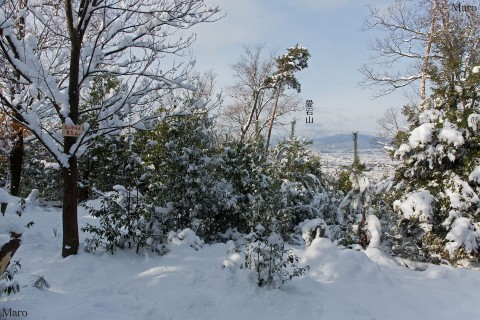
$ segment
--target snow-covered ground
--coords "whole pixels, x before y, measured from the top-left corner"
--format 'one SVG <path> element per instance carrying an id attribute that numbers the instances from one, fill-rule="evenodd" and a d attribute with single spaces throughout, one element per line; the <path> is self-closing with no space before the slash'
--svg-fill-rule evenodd
<path id="1" fill-rule="evenodd" d="M 302 258 L 301 263 L 310 265 L 310 271 L 303 277 L 286 284 L 280 289 L 259 288 L 255 283 L 252 272 L 234 267 L 224 267 L 224 262 L 229 259 L 231 244 L 204 245 L 198 252 L 183 242 L 172 245 L 169 253 L 164 256 L 149 254 L 138 255 L 128 250 L 118 251 L 113 255 L 106 253 L 89 254 L 83 251 L 64 260 L 61 256 L 61 211 L 56 208 L 43 208 L 30 204 L 21 218 L 24 224 L 34 220 L 34 226 L 25 230 L 23 242 L 14 259 L 21 259 L 22 268 L 16 278 L 22 286 L 20 294 L 0 297 L 0 313 L 14 310 L 28 312 L 27 317 L 4 317 L 5 319 L 60 320 L 78 320 L 185 319 L 290 319 L 378 319 L 403 320 L 480 319 L 480 309 L 477 304 L 480 299 L 480 271 L 428 265 L 425 271 L 416 271 L 400 266 L 376 249 L 369 249 L 365 252 L 338 249 L 327 239 L 317 239 L 307 248 L 295 248 L 296 254 Z M 51 288 L 41 290 L 32 286 L 33 275 L 42 276 L 50 283 Z M 84 210 L 80 210 L 79 219 L 81 226 L 93 220 Z M 81 234 L 82 242 L 86 234 Z"/>

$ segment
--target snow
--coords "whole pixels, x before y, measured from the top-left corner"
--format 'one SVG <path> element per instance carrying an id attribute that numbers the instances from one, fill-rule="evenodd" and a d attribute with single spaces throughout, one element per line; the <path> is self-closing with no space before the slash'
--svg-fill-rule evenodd
<path id="1" fill-rule="evenodd" d="M 0 232 L 0 234 L 9 234 L 13 232 L 13 233 L 20 234 L 24 233 L 25 229 L 21 219 L 19 216 L 14 213 L 12 213 L 12 214 L 1 217 Z"/>
<path id="2" fill-rule="evenodd" d="M 435 200 L 434 196 L 430 194 L 429 190 L 419 190 L 421 191 L 409 193 L 403 201 L 397 199 L 393 204 L 395 210 L 400 210 L 406 219 L 415 218 L 419 218 L 420 221 L 424 223 L 429 222 L 433 216 L 433 204 L 432 204 Z M 423 227 L 428 227 L 425 223 Z"/>
<path id="3" fill-rule="evenodd" d="M 413 130 L 412 131 L 409 138 L 409 143 L 412 148 L 416 148 L 416 147 L 424 145 L 430 142 L 432 137 L 432 131 L 434 127 L 434 124 L 430 123 L 424 123 L 418 127 Z"/>
<path id="4" fill-rule="evenodd" d="M 11 197 L 5 189 L 1 188 L 0 189 L 0 203 L 7 203 L 11 201 Z"/>
<path id="5" fill-rule="evenodd" d="M 78 255 L 61 258 L 61 229 L 56 237 L 51 228 L 60 222 L 61 210 L 54 208 L 42 208 L 28 203 L 22 218 L 23 223 L 34 221 L 34 226 L 24 231 L 20 248 L 12 259 L 21 259 L 22 268 L 15 278 L 22 286 L 19 294 L 0 297 L 1 308 L 28 311 L 27 319 L 72 320 L 95 319 L 112 320 L 149 319 L 242 319 L 373 319 L 405 320 L 470 319 L 480 319 L 480 310 L 477 306 L 480 296 L 478 288 L 480 273 L 474 270 L 455 269 L 447 266 L 426 265 L 426 271 L 420 272 L 400 266 L 392 258 L 375 248 L 359 251 L 340 249 L 327 239 L 315 238 L 309 247 L 294 247 L 295 254 L 301 258 L 300 263 L 310 265 L 310 271 L 303 277 L 288 283 L 280 289 L 260 288 L 255 284 L 253 271 L 240 268 L 242 257 L 237 253 L 232 253 L 233 243 L 204 245 L 196 250 L 189 245 L 199 241 L 191 229 L 172 235 L 171 251 L 162 257 L 152 253 L 135 254 L 134 250 L 119 250 L 113 255 L 106 253 L 89 254 L 81 250 Z M 32 275 L 43 276 L 51 287 L 40 290 L 32 286 Z M 94 221 L 83 208 L 79 208 L 79 221 L 81 226 Z M 6 217 L 15 215 L 9 208 Z M 82 242 L 86 235 L 80 234 Z"/>
<path id="6" fill-rule="evenodd" d="M 11 236 L 8 234 L 0 234 L 0 247 L 1 247 L 5 244 L 9 242 L 11 240 Z"/>
<path id="7" fill-rule="evenodd" d="M 462 217 L 458 217 L 453 223 L 450 232 L 447 234 L 446 239 L 452 242 L 447 243 L 446 247 L 452 254 L 461 247 L 463 246 L 468 253 L 478 248 L 478 243 L 480 243 L 480 231 L 472 225 L 469 219 Z"/>
<path id="8" fill-rule="evenodd" d="M 371 214 L 366 217 L 367 227 L 370 237 L 368 248 L 380 248 L 381 242 L 381 237 L 382 233 L 381 229 L 381 223 L 379 219 L 375 215 Z"/>
<path id="9" fill-rule="evenodd" d="M 438 135 L 439 140 L 456 147 L 463 145 L 465 141 L 463 137 L 461 132 L 452 124 L 448 122 L 445 122 L 443 127 L 440 131 Z"/>
<path id="10" fill-rule="evenodd" d="M 470 173 L 469 178 L 470 181 L 474 181 L 476 183 L 480 184 L 480 166 L 478 166 Z"/>
<path id="11" fill-rule="evenodd" d="M 456 209 L 460 212 L 468 212 L 471 205 L 479 203 L 479 199 L 477 195 L 467 182 L 457 175 L 452 175 L 451 182 L 451 187 L 445 189 L 445 194 L 449 197 L 450 201 L 450 208 Z"/>

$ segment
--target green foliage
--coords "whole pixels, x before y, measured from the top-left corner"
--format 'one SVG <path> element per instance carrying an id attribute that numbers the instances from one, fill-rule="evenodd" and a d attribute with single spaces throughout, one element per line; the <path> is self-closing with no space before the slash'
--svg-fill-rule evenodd
<path id="1" fill-rule="evenodd" d="M 56 200 L 63 199 L 63 193 L 62 174 L 60 166 L 50 157 L 41 153 L 37 153 L 35 158 L 25 161 L 24 164 L 21 182 L 21 189 L 22 191 L 20 195 L 26 198 L 33 189 L 38 189 L 40 193 L 39 197 L 45 200 Z"/>
<path id="2" fill-rule="evenodd" d="M 0 296 L 5 295 L 9 295 L 17 293 L 20 291 L 20 286 L 18 282 L 14 278 L 19 271 L 21 267 L 20 261 L 17 260 L 10 264 L 10 265 L 4 272 L 0 277 Z"/>
<path id="3" fill-rule="evenodd" d="M 266 79 L 266 83 L 276 87 L 282 88 L 287 87 L 297 90 L 297 92 L 301 92 L 301 86 L 299 82 L 294 75 L 294 71 L 300 71 L 308 67 L 308 60 L 310 56 L 309 50 L 303 47 L 297 45 L 288 49 L 286 54 L 277 58 L 276 59 L 277 66 L 277 70 L 274 75 Z"/>
<path id="4" fill-rule="evenodd" d="M 224 161 L 215 148 L 212 129 L 212 120 L 205 114 L 193 114 L 191 115 L 171 117 L 153 131 L 144 134 L 142 138 L 143 144 L 147 146 L 142 154 L 145 164 L 152 170 L 148 174 L 148 186 L 146 195 L 150 201 L 164 210 L 166 218 L 165 222 L 169 230 L 192 228 L 200 235 L 208 238 L 215 239 L 217 233 L 225 230 L 228 226 L 223 224 L 236 202 L 231 185 L 226 178 L 221 175 Z"/>
<path id="5" fill-rule="evenodd" d="M 79 182 L 80 192 L 82 195 L 81 200 L 87 200 L 92 194 L 95 195 L 94 190 L 98 190 L 102 192 L 110 191 L 115 185 L 119 185 L 137 187 L 142 183 L 140 180 L 143 171 L 141 158 L 134 148 L 135 138 L 135 130 L 131 129 L 130 131 L 123 134 L 99 139 L 94 147 L 85 155 L 79 159 Z"/>
<path id="6" fill-rule="evenodd" d="M 223 150 L 222 158 L 224 162 L 221 168 L 222 175 L 232 186 L 236 201 L 235 206 L 227 223 L 229 227 L 234 228 L 243 233 L 248 233 L 252 228 L 258 224 L 268 222 L 272 218 L 267 215 L 275 210 L 273 201 L 267 201 L 275 196 L 273 188 L 273 181 L 270 175 L 271 166 L 266 162 L 263 156 L 263 140 L 259 140 L 243 143 L 232 141 L 227 143 Z"/>
<path id="7" fill-rule="evenodd" d="M 263 227 L 259 225 L 255 231 L 246 236 L 247 242 L 245 246 L 245 262 L 244 267 L 255 271 L 257 283 L 260 287 L 267 286 L 272 286 L 277 288 L 287 281 L 291 281 L 293 278 L 302 276 L 310 269 L 308 265 L 301 267 L 298 265 L 299 261 L 299 257 L 293 254 L 293 250 L 285 248 L 285 243 L 279 234 L 273 233 L 268 234 Z"/>
<path id="8" fill-rule="evenodd" d="M 468 107 L 462 107 L 458 95 L 452 93 L 452 95 L 428 99 L 419 108 L 419 114 L 413 119 L 408 137 L 398 148 L 394 155 L 403 162 L 396 170 L 395 180 L 401 191 L 397 195 L 397 201 L 394 207 L 399 217 L 396 233 L 397 243 L 392 250 L 405 257 L 436 263 L 455 263 L 460 256 L 470 259 L 476 259 L 480 237 L 480 231 L 478 227 L 479 197 L 479 181 L 470 174 L 480 165 L 478 156 L 480 152 L 479 137 L 474 128 L 470 127 L 467 120 L 469 115 L 479 111 L 478 103 L 472 100 Z M 412 211 L 402 204 L 410 202 L 411 196 L 426 191 L 436 199 L 431 204 L 431 213 Z"/>
<path id="9" fill-rule="evenodd" d="M 85 244 L 85 251 L 92 252 L 100 248 L 104 248 L 107 252 L 114 253 L 116 249 L 135 248 L 137 252 L 148 245 L 154 251 L 161 251 L 162 246 L 157 246 L 164 234 L 153 233 L 161 228 L 157 227 L 158 221 L 152 221 L 154 209 L 150 206 L 145 204 L 138 191 L 130 189 L 128 190 L 118 186 L 115 190 L 106 194 L 100 198 L 101 204 L 99 209 L 92 206 L 85 205 L 86 208 L 93 217 L 98 218 L 99 225 L 88 224 L 81 230 L 92 234 L 92 238 L 87 238 Z"/>
<path id="10" fill-rule="evenodd" d="M 354 157 L 352 165 L 348 169 L 344 170 L 340 176 L 339 185 L 341 190 L 345 192 L 345 196 L 338 208 L 338 213 L 340 217 L 339 221 L 342 226 L 343 234 L 340 243 L 346 246 L 353 246 L 360 245 L 364 250 L 368 244 L 368 241 L 366 221 L 367 215 L 372 214 L 371 210 L 371 187 L 370 182 L 365 173 L 367 170 L 366 166 L 360 161 L 357 144 L 358 135 L 356 131 L 353 134 L 353 147 Z M 348 180 L 345 179 L 348 174 Z"/>
<path id="11" fill-rule="evenodd" d="M 339 174 L 338 173 L 337 184 L 337 188 L 342 191 L 345 195 L 352 189 L 352 183 L 350 179 L 351 171 L 351 170 L 347 168 L 342 170 L 341 170 Z"/>
<path id="12" fill-rule="evenodd" d="M 282 237 L 287 238 L 294 233 L 297 226 L 305 220 L 319 217 L 323 217 L 321 208 L 316 205 L 315 201 L 318 196 L 325 193 L 321 182 L 322 176 L 319 156 L 308 149 L 309 142 L 303 141 L 294 136 L 293 132 L 289 139 L 279 142 L 276 148 L 272 150 L 272 160 L 275 195 L 274 199 L 276 206 L 275 211 L 270 214 L 275 218 L 274 223 L 274 229 L 282 235 Z"/>

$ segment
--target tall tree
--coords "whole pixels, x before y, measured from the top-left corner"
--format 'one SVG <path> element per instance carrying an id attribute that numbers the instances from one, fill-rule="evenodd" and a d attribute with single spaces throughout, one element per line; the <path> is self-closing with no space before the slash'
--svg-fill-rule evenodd
<path id="1" fill-rule="evenodd" d="M 22 167 L 24 155 L 24 135 L 26 135 L 25 129 L 23 125 L 13 120 L 4 112 L 0 117 L 4 125 L 4 130 L 2 130 L 2 139 L 3 145 L 2 152 L 7 155 L 9 163 L 9 174 L 10 194 L 18 197 L 20 190 L 20 184 L 22 172 Z M 18 37 L 22 40 L 25 36 L 25 17 L 20 14 L 16 14 L 16 8 L 20 11 L 25 8 L 27 4 L 27 0 L 22 0 L 15 3 L 16 7 L 10 7 L 9 4 L 4 4 L 12 11 L 12 20 L 18 29 Z M 12 81 L 0 85 L 5 92 L 10 94 L 10 98 L 13 99 L 18 92 L 21 91 L 20 74 L 17 70 L 13 70 L 13 76 Z M 0 70 L 6 73 L 9 71 L 7 66 L 0 66 Z M 7 205 L 6 203 L 2 203 L 1 208 L 2 213 L 5 213 Z M 11 110 L 8 112 L 15 112 L 15 110 Z M 0 100 L 0 105 L 2 104 Z"/>
<path id="2" fill-rule="evenodd" d="M 478 172 L 479 137 L 476 125 L 470 120 L 479 113 L 478 95 L 480 79 L 477 72 L 480 61 L 480 30 L 478 14 L 466 11 L 456 11 L 452 4 L 443 0 L 436 0 L 434 3 L 437 13 L 430 57 L 438 57 L 429 61 L 427 68 L 428 75 L 433 86 L 431 96 L 416 107 L 417 112 L 407 112 L 409 127 L 395 150 L 395 156 L 402 162 L 396 170 L 395 181 L 398 187 L 394 209 L 399 214 L 400 224 L 400 238 L 404 238 L 402 246 L 408 252 L 416 252 L 416 258 L 438 263 L 445 262 L 455 263 L 464 258 L 478 260 L 480 237 L 478 214 L 479 203 Z"/>
<path id="3" fill-rule="evenodd" d="M 270 119 L 267 133 L 266 150 L 268 150 L 270 141 L 271 133 L 276 115 L 279 98 L 280 96 L 287 87 L 296 90 L 299 94 L 301 91 L 301 86 L 294 74 L 295 71 L 299 71 L 308 67 L 308 60 L 310 56 L 309 52 L 306 48 L 302 47 L 297 44 L 297 45 L 288 49 L 286 54 L 277 58 L 276 59 L 277 70 L 273 76 L 266 79 L 267 84 L 271 84 L 274 88 L 276 92 L 275 102 Z"/>
<path id="4" fill-rule="evenodd" d="M 254 47 L 244 47 L 244 51 L 241 56 L 238 62 L 231 67 L 234 72 L 235 83 L 229 90 L 229 94 L 233 101 L 231 104 L 225 106 L 222 116 L 226 123 L 235 130 L 240 132 L 242 141 L 248 138 L 256 138 L 269 126 L 269 116 L 272 112 L 275 100 L 275 89 L 272 83 L 267 81 L 274 75 L 276 64 L 274 55 L 270 55 L 265 57 L 263 53 L 264 49 L 264 45 L 258 45 Z M 277 121 L 284 115 L 293 111 L 300 110 L 302 106 L 301 101 L 297 95 L 283 95 L 279 101 L 275 119 Z"/>
<path id="5" fill-rule="evenodd" d="M 0 62 L 19 74 L 20 91 L 12 98 L 5 90 L 0 90 L 0 101 L 4 107 L 13 112 L 12 116 L 36 136 L 62 167 L 64 185 L 63 208 L 63 240 L 62 253 L 64 257 L 77 253 L 79 247 L 77 213 L 77 157 L 92 145 L 99 136 L 113 134 L 126 127 L 146 128 L 148 120 L 158 119 L 158 115 L 152 111 L 156 104 L 167 91 L 182 87 L 188 87 L 187 74 L 192 65 L 185 65 L 168 58 L 169 55 L 181 55 L 194 39 L 193 35 L 182 36 L 180 30 L 188 29 L 199 23 L 213 20 L 219 8 L 207 7 L 203 0 L 167 1 L 145 0 L 67 0 L 62 2 L 30 1 L 21 11 L 14 0 L 5 0 L 0 9 Z M 117 90 L 112 90 L 96 104 L 83 104 L 84 99 L 91 96 L 93 77 L 103 74 L 112 74 L 121 82 Z M 81 125 L 83 131 L 78 137 L 62 136 L 60 131 L 63 125 Z M 25 18 L 25 37 L 21 37 L 22 32 L 13 19 L 13 12 Z M 0 81 L 5 83 L 13 80 L 14 75 L 6 74 Z"/>
<path id="6" fill-rule="evenodd" d="M 477 39 L 480 32 L 480 17 L 475 11 L 456 11 L 449 0 L 398 0 L 383 10 L 372 8 L 370 14 L 365 23 L 365 29 L 374 29 L 382 31 L 385 36 L 377 39 L 371 44 L 372 55 L 369 63 L 362 66 L 361 71 L 365 76 L 360 85 L 378 87 L 378 95 L 384 95 L 409 86 L 422 98 L 426 98 L 427 80 L 440 81 L 445 83 L 450 81 L 451 77 L 438 70 L 445 70 L 445 61 L 452 61 L 453 55 L 461 58 L 462 62 L 470 64 L 478 55 L 480 47 Z M 463 64 L 458 71 L 459 75 L 468 71 Z M 449 48 L 445 50 L 445 41 L 447 41 Z"/>

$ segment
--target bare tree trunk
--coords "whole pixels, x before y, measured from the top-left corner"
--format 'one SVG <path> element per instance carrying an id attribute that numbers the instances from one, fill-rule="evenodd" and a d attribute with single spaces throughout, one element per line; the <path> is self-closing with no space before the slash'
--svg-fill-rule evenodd
<path id="1" fill-rule="evenodd" d="M 243 142 L 246 134 L 253 120 L 254 115 L 257 108 L 258 101 L 260 93 L 260 89 L 258 92 L 254 92 L 254 104 L 253 106 L 247 122 L 243 128 L 241 128 L 241 142 Z"/>
<path id="2" fill-rule="evenodd" d="M 280 87 L 277 92 L 277 93 L 274 106 L 272 113 L 268 130 L 267 137 L 265 152 L 268 152 L 269 144 L 270 144 L 271 132 L 273 127 L 274 119 L 275 119 L 278 102 L 281 90 Z"/>
<path id="3" fill-rule="evenodd" d="M 428 63 L 431 50 L 431 46 L 433 39 L 433 35 L 435 27 L 436 13 L 437 4 L 435 0 L 434 6 L 432 10 L 432 18 L 430 27 L 429 36 L 426 49 L 423 66 L 421 82 L 421 98 L 425 100 L 426 94 L 426 76 Z"/>

